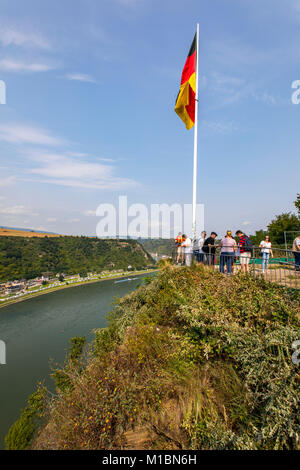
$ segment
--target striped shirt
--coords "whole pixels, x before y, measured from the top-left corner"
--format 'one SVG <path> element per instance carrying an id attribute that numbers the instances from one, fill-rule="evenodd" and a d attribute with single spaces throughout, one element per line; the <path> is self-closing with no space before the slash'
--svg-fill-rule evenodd
<path id="1" fill-rule="evenodd" d="M 246 236 L 244 235 L 240 237 L 239 242 L 240 253 L 244 253 L 247 251 L 245 250 Z"/>

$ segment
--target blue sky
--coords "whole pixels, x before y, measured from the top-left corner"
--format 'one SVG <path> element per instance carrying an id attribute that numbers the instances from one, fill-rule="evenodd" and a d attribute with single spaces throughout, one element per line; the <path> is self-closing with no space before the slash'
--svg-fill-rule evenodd
<path id="1" fill-rule="evenodd" d="M 193 131 L 188 132 L 174 111 L 182 68 L 198 22 L 200 26 L 199 76 L 200 80 L 198 202 L 205 204 L 205 229 L 222 233 L 228 228 L 235 230 L 241 227 L 249 233 L 264 227 L 278 213 L 292 210 L 299 184 L 299 137 L 300 105 L 291 104 L 292 82 L 300 78 L 299 61 L 300 0 L 184 0 L 42 0 L 1 0 L 0 37 L 0 79 L 5 81 L 7 89 L 7 104 L 0 107 L 0 225 L 40 229 L 68 234 L 95 234 L 97 219 L 93 214 L 99 204 L 110 202 L 116 204 L 119 195 L 127 195 L 130 203 L 190 203 L 192 196 Z"/>

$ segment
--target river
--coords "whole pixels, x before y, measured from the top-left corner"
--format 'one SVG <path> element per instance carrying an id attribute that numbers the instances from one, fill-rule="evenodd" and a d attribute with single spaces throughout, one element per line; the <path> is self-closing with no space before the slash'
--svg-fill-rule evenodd
<path id="1" fill-rule="evenodd" d="M 69 288 L 44 295 L 0 309 L 0 339 L 6 343 L 6 365 L 0 365 L 0 449 L 4 448 L 4 437 L 12 423 L 19 417 L 20 409 L 25 406 L 28 396 L 35 391 L 38 381 L 44 380 L 46 385 L 53 388 L 53 383 L 49 376 L 51 371 L 50 360 L 62 364 L 69 346 L 69 339 L 75 336 L 87 336 L 88 340 L 93 340 L 92 329 L 106 326 L 106 315 L 111 309 L 112 302 L 115 297 L 122 297 L 137 287 L 143 276 L 139 276 L 135 279 L 123 282 L 118 282 L 110 280 Z"/>

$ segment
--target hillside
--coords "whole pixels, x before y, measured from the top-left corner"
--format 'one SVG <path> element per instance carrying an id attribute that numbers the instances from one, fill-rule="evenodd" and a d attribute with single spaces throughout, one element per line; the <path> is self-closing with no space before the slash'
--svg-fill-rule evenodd
<path id="1" fill-rule="evenodd" d="M 111 316 L 110 327 L 95 331 L 95 341 L 87 360 L 80 360 L 85 338 L 74 338 L 66 367 L 53 373 L 58 393 L 53 399 L 42 385 L 29 401 L 19 420 L 12 426 L 6 439 L 7 449 L 33 448 L 41 449 L 299 449 L 300 428 L 299 409 L 300 384 L 299 367 L 292 363 L 292 343 L 299 338 L 300 293 L 242 275 L 228 278 L 201 266 L 190 269 L 165 268 L 156 279 L 118 302 Z M 43 417 L 43 424 L 37 433 L 35 427 Z"/>
<path id="2" fill-rule="evenodd" d="M 83 237 L 62 236 L 60 237 L 29 238 L 19 237 L 0 237 L 0 282 L 17 279 L 31 279 L 46 273 L 53 275 L 60 273 L 71 274 L 94 272 L 98 272 L 104 269 L 127 269 L 130 264 L 134 268 L 140 268 L 153 264 L 153 260 L 139 243 L 134 240 L 103 240 L 95 238 Z"/>
<path id="3" fill-rule="evenodd" d="M 31 238 L 34 237 L 42 238 L 47 237 L 57 237 L 61 235 L 59 235 L 51 233 L 42 232 L 31 230 L 27 230 L 17 229 L 5 227 L 0 227 L 0 237 L 3 236 L 10 236 Z"/>
<path id="4" fill-rule="evenodd" d="M 157 239 L 139 239 L 139 241 L 148 253 L 156 254 L 156 253 L 161 256 L 161 255 L 172 256 L 172 254 L 175 248 L 175 244 L 173 239 L 164 239 L 161 238 Z"/>

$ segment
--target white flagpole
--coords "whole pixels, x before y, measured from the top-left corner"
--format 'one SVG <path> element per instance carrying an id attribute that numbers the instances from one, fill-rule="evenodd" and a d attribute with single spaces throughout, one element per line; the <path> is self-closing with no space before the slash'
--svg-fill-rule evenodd
<path id="1" fill-rule="evenodd" d="M 196 239 L 196 217 L 197 195 L 197 171 L 198 137 L 198 96 L 199 92 L 198 87 L 199 79 L 198 81 L 199 55 L 199 24 L 197 24 L 196 41 L 196 73 L 195 106 L 195 114 L 194 137 L 194 154 L 193 177 L 193 194 L 192 217 L 192 229 L 193 241 L 197 240 Z"/>

